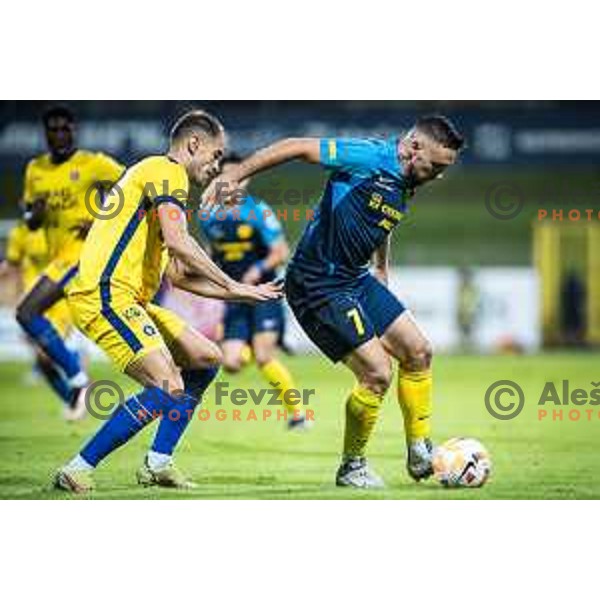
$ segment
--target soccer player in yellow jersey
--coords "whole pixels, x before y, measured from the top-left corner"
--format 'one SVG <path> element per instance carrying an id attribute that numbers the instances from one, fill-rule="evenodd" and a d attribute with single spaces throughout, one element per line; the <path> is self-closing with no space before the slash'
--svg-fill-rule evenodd
<path id="1" fill-rule="evenodd" d="M 9 233 L 5 260 L 0 267 L 0 275 L 6 275 L 13 271 L 17 272 L 19 279 L 19 292 L 27 292 L 47 265 L 48 261 L 48 255 L 46 238 L 43 230 L 31 231 L 24 222 L 20 222 Z M 70 394 L 70 388 L 61 371 L 55 367 L 53 363 L 38 346 L 34 345 L 36 356 L 36 366 L 38 371 L 43 374 L 49 384 L 64 401 Z M 71 328 L 70 312 L 65 300 L 61 300 L 49 309 L 46 314 L 47 318 L 63 338 L 67 336 Z M 71 414 L 71 410 L 66 410 L 64 415 L 68 418 Z"/>
<path id="2" fill-rule="evenodd" d="M 96 199 L 96 190 L 116 181 L 123 171 L 123 166 L 106 155 L 77 149 L 75 138 L 75 118 L 69 109 L 59 106 L 48 109 L 43 118 L 49 152 L 30 161 L 26 168 L 24 192 L 24 199 L 27 206 L 26 221 L 31 229 L 43 228 L 48 248 L 48 264 L 17 307 L 17 320 L 25 331 L 63 373 L 68 384 L 69 394 L 64 400 L 71 406 L 73 419 L 85 415 L 83 394 L 88 378 L 81 366 L 78 354 L 67 347 L 61 334 L 47 317 L 47 310 L 64 297 L 65 288 L 75 275 L 82 246 L 94 218 L 85 203 Z"/>
<path id="3" fill-rule="evenodd" d="M 144 387 L 121 405 L 74 459 L 58 471 L 54 481 L 59 488 L 80 494 L 93 488 L 91 473 L 101 460 L 132 437 L 157 416 L 161 416 L 153 444 L 138 475 L 139 484 L 186 488 L 194 485 L 172 464 L 172 455 L 189 422 L 202 395 L 217 373 L 222 354 L 218 347 L 168 310 L 152 303 L 164 271 L 175 286 L 197 294 L 231 300 L 258 302 L 281 297 L 281 288 L 271 282 L 255 286 L 235 281 L 218 268 L 188 233 L 185 207 L 189 191 L 188 178 L 203 185 L 217 173 L 224 148 L 224 131 L 218 120 L 201 110 L 183 115 L 172 128 L 169 153 L 144 159 L 130 168 L 118 183 L 123 202 L 121 211 L 111 220 L 97 220 L 92 227 L 81 256 L 78 275 L 68 291 L 68 299 L 76 322 L 82 331 L 102 348 L 118 367 Z"/>

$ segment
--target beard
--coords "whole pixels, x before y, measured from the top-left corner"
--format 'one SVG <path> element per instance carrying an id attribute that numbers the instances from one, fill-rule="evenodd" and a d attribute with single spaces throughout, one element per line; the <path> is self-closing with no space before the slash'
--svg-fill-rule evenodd
<path id="1" fill-rule="evenodd" d="M 405 168 L 404 177 L 407 187 L 412 196 L 415 192 L 415 190 L 420 184 L 421 186 L 423 182 L 418 179 L 415 174 L 414 170 L 413 165 L 409 163 Z"/>

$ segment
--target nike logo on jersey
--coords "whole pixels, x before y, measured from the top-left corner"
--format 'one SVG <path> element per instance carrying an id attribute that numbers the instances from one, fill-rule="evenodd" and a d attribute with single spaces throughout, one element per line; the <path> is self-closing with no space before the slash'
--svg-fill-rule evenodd
<path id="1" fill-rule="evenodd" d="M 396 184 L 395 180 L 381 176 L 377 176 L 374 183 L 378 186 L 388 191 L 396 191 Z"/>

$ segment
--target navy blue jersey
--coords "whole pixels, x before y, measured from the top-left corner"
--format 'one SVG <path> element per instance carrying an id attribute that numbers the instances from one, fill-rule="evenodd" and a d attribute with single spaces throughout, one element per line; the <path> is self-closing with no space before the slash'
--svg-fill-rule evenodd
<path id="1" fill-rule="evenodd" d="M 368 273 L 368 264 L 374 252 L 406 214 L 410 191 L 397 153 L 398 138 L 387 140 L 363 139 L 322 139 L 320 152 L 321 163 L 332 170 L 313 220 L 306 228 L 292 260 L 291 268 L 302 273 L 307 283 L 312 283 L 315 288 L 353 281 Z"/>
<path id="2" fill-rule="evenodd" d="M 212 257 L 222 270 L 235 280 L 241 280 L 246 271 L 253 265 L 265 258 L 269 253 L 271 246 L 283 238 L 283 229 L 267 203 L 247 195 L 240 205 L 227 210 L 216 209 L 211 212 L 209 218 L 200 220 L 201 229 L 211 248 Z M 276 276 L 275 271 L 265 271 L 262 278 L 263 282 L 273 280 Z"/>

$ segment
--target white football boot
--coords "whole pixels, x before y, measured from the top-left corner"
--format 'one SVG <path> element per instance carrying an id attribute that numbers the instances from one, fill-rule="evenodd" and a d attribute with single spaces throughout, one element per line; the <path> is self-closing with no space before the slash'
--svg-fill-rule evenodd
<path id="1" fill-rule="evenodd" d="M 353 487 L 363 489 L 381 489 L 385 488 L 385 484 L 381 478 L 369 468 L 366 458 L 362 457 L 348 457 L 344 458 L 336 474 L 336 485 L 342 487 Z"/>
<path id="2" fill-rule="evenodd" d="M 433 473 L 432 461 L 433 453 L 433 447 L 431 441 L 427 438 L 423 438 L 410 443 L 408 447 L 408 452 L 407 469 L 410 476 L 416 481 L 429 478 Z"/>

